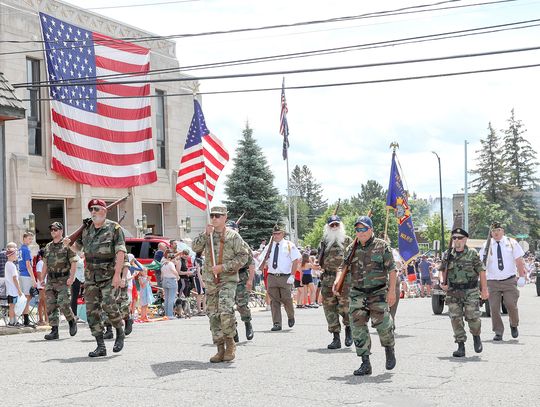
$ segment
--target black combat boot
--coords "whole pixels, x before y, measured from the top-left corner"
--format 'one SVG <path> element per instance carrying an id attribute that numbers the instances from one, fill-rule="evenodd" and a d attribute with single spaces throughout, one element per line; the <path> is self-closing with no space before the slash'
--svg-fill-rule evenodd
<path id="1" fill-rule="evenodd" d="M 125 336 L 127 336 L 132 332 L 133 326 L 133 320 L 130 316 L 129 318 L 125 319 L 125 331 L 124 329 Z"/>
<path id="2" fill-rule="evenodd" d="M 59 339 L 58 326 L 52 326 L 51 331 L 50 333 L 44 336 L 44 339 L 47 340 L 54 340 Z"/>
<path id="3" fill-rule="evenodd" d="M 77 333 L 77 324 L 75 319 L 68 321 L 69 327 L 69 332 L 70 336 L 75 336 Z"/>
<path id="4" fill-rule="evenodd" d="M 89 357 L 96 357 L 105 356 L 107 355 L 107 351 L 105 345 L 104 338 L 102 334 L 101 334 L 97 336 L 96 335 L 97 348 L 93 351 L 88 354 Z"/>
<path id="5" fill-rule="evenodd" d="M 334 332 L 333 335 L 333 339 L 331 343 L 326 347 L 329 349 L 339 349 L 341 348 L 341 344 L 340 335 L 338 332 Z"/>
<path id="6" fill-rule="evenodd" d="M 481 353 L 483 349 L 483 347 L 480 336 L 473 336 L 474 345 L 474 349 L 476 353 Z"/>
<path id="7" fill-rule="evenodd" d="M 246 339 L 248 340 L 252 340 L 254 336 L 254 333 L 251 321 L 245 321 L 246 335 Z"/>
<path id="8" fill-rule="evenodd" d="M 457 350 L 453 352 L 453 357 L 464 357 L 465 355 L 465 349 L 464 342 L 458 342 L 458 348 Z"/>
<path id="9" fill-rule="evenodd" d="M 393 346 L 387 346 L 389 347 L 385 347 L 386 361 L 386 370 L 391 370 L 395 367 L 396 363 L 395 353 L 394 348 Z"/>
<path id="10" fill-rule="evenodd" d="M 359 369 L 356 370 L 352 373 L 357 376 L 371 375 L 372 373 L 372 368 L 370 362 L 369 355 L 365 355 L 363 356 L 362 357 L 362 363 Z"/>
<path id="11" fill-rule="evenodd" d="M 106 331 L 103 336 L 105 340 L 106 339 L 113 339 L 114 336 L 112 330 L 112 325 L 106 325 Z"/>
<path id="12" fill-rule="evenodd" d="M 123 349 L 124 345 L 124 340 L 125 336 L 124 331 L 122 327 L 118 328 L 116 328 L 116 339 L 113 348 L 113 352 L 117 353 L 119 352 Z"/>
<path id="13" fill-rule="evenodd" d="M 350 326 L 346 326 L 345 329 L 345 345 L 346 347 L 350 347 L 351 346 L 353 342 L 351 329 Z"/>
<path id="14" fill-rule="evenodd" d="M 236 328 L 235 334 L 233 338 L 235 343 L 238 343 L 239 341 L 239 336 L 238 331 Z"/>

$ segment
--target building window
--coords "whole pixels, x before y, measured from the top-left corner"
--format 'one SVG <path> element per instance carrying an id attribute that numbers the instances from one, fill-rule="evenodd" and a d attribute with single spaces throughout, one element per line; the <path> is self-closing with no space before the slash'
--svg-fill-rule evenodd
<path id="1" fill-rule="evenodd" d="M 157 168 L 166 168 L 166 148 L 165 131 L 166 127 L 165 122 L 165 110 L 166 106 L 165 101 L 165 92 L 160 90 L 156 90 L 157 109 L 156 110 L 156 152 Z"/>
<path id="2" fill-rule="evenodd" d="M 27 59 L 27 83 L 29 84 L 27 89 L 28 93 L 28 107 L 26 111 L 27 115 L 28 131 L 29 154 L 40 156 L 42 155 L 41 113 L 40 88 L 31 85 L 40 83 L 40 60 Z"/>

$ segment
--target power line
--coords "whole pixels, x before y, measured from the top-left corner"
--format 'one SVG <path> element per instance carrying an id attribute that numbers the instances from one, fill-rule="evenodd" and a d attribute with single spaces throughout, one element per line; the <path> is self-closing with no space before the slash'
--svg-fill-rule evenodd
<path id="1" fill-rule="evenodd" d="M 159 40 L 187 38 L 215 35 L 219 35 L 237 33 L 258 31 L 274 29 L 289 28 L 302 26 L 351 21 L 361 19 L 365 19 L 420 13 L 462 8 L 490 5 L 504 3 L 515 2 L 518 0 L 497 0 L 460 5 L 432 8 L 443 4 L 459 2 L 463 0 L 446 0 L 434 3 L 417 5 L 400 8 L 373 12 L 349 16 L 336 17 L 327 19 L 306 21 L 287 24 L 282 24 L 254 27 L 215 31 L 197 33 L 175 34 L 164 36 L 121 37 L 114 38 L 113 40 L 121 40 L 133 42 L 141 42 Z M 44 40 L 2 40 L 0 43 L 44 43 Z M 30 50 L 28 52 L 35 52 Z"/>
<path id="2" fill-rule="evenodd" d="M 327 67 L 298 69 L 249 73 L 207 76 L 155 79 L 120 81 L 106 81 L 108 85 L 162 83 L 211 80 L 222 79 L 234 79 L 252 77 L 259 77 L 281 75 L 287 75 L 305 73 L 326 72 L 340 70 L 345 70 L 367 68 L 418 63 L 430 62 L 497 55 L 523 52 L 536 51 L 540 49 L 540 46 L 522 48 L 492 51 L 435 57 L 373 63 Z M 90 81 L 86 80 L 67 80 L 44 84 L 36 84 L 22 83 L 12 84 L 13 88 L 29 87 L 36 88 L 62 86 L 78 86 L 99 85 L 95 80 Z"/>
<path id="3" fill-rule="evenodd" d="M 474 74 L 499 72 L 504 71 L 533 68 L 540 67 L 540 63 L 534 64 L 511 66 L 476 70 L 423 75 L 372 80 L 343 82 L 311 85 L 288 86 L 286 90 L 296 90 L 348 86 L 398 82 L 404 81 L 450 77 Z M 218 91 L 198 92 L 197 95 L 211 95 L 260 92 L 275 91 L 281 91 L 281 87 L 274 87 L 270 88 L 264 88 Z M 144 97 L 163 97 L 194 96 L 193 92 L 187 93 L 170 93 L 163 95 L 149 95 Z M 126 99 L 141 98 L 138 96 L 125 97 L 121 96 L 112 96 L 110 97 L 98 97 L 97 100 L 122 99 Z M 45 101 L 57 100 L 50 98 L 41 98 L 32 100 Z M 20 99 L 25 102 L 31 101 L 30 99 Z M 74 98 L 71 100 L 82 100 L 84 99 Z"/>
<path id="4" fill-rule="evenodd" d="M 168 1 L 152 3 L 143 3 L 127 5 L 107 6 L 87 8 L 84 9 L 87 10 L 94 10 L 115 9 L 124 8 L 143 7 L 148 6 L 163 5 L 176 4 L 180 3 L 197 2 L 201 0 L 174 0 L 172 1 Z"/>

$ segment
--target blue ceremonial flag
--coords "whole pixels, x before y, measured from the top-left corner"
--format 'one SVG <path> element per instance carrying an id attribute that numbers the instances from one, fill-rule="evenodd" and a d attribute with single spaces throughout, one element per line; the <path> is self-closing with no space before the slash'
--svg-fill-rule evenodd
<path id="1" fill-rule="evenodd" d="M 404 261 L 408 262 L 416 256 L 419 252 L 418 245 L 414 231 L 411 212 L 407 202 L 407 195 L 404 189 L 401 177 L 396 163 L 395 152 L 393 152 L 387 199 L 387 206 L 393 208 L 398 224 L 398 244 L 399 252 Z"/>

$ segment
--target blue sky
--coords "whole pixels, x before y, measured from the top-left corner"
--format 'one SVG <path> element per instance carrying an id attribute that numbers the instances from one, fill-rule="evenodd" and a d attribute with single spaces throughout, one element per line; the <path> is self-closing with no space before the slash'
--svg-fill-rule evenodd
<path id="1" fill-rule="evenodd" d="M 503 129 L 513 107 L 528 130 L 527 135 L 536 151 L 540 151 L 540 117 L 537 106 L 540 68 L 412 81 L 321 89 L 287 90 L 290 133 L 290 167 L 307 164 L 323 187 L 325 196 L 330 202 L 356 194 L 369 178 L 387 186 L 391 154 L 389 146 L 393 140 L 401 144 L 398 153 L 408 188 L 422 197 L 438 196 L 438 168 L 434 150 L 441 156 L 443 179 L 443 195 L 449 196 L 462 190 L 464 181 L 464 139 L 469 141 L 469 168 L 474 167 L 475 152 L 491 121 L 495 129 Z M 381 41 L 540 18 L 540 1 L 523 0 L 494 5 L 285 29 L 183 39 L 177 40 L 177 54 L 181 65 L 188 65 Z M 201 0 L 192 2 L 148 7 L 93 10 L 98 13 L 161 35 L 198 32 L 324 19 L 429 3 L 416 0 L 382 2 L 278 0 L 267 2 L 244 0 Z M 540 27 L 506 32 L 276 62 L 191 72 L 195 75 L 257 72 L 359 64 L 510 49 L 536 46 Z M 247 119 L 276 176 L 275 185 L 285 194 L 286 168 L 281 156 L 281 137 L 279 133 L 280 91 L 271 92 L 203 96 L 203 108 L 208 126 L 233 153 Z M 287 86 L 367 80 L 540 63 L 540 51 L 408 65 L 293 75 L 286 76 Z M 228 89 L 280 87 L 281 76 L 201 82 L 201 92 Z M 92 1 L 92 7 L 146 3 L 151 1 Z M 222 181 L 214 199 L 224 198 Z M 69 3 L 85 7 L 89 2 L 73 0 Z M 473 1 L 459 1 L 446 5 L 469 4 Z"/>

